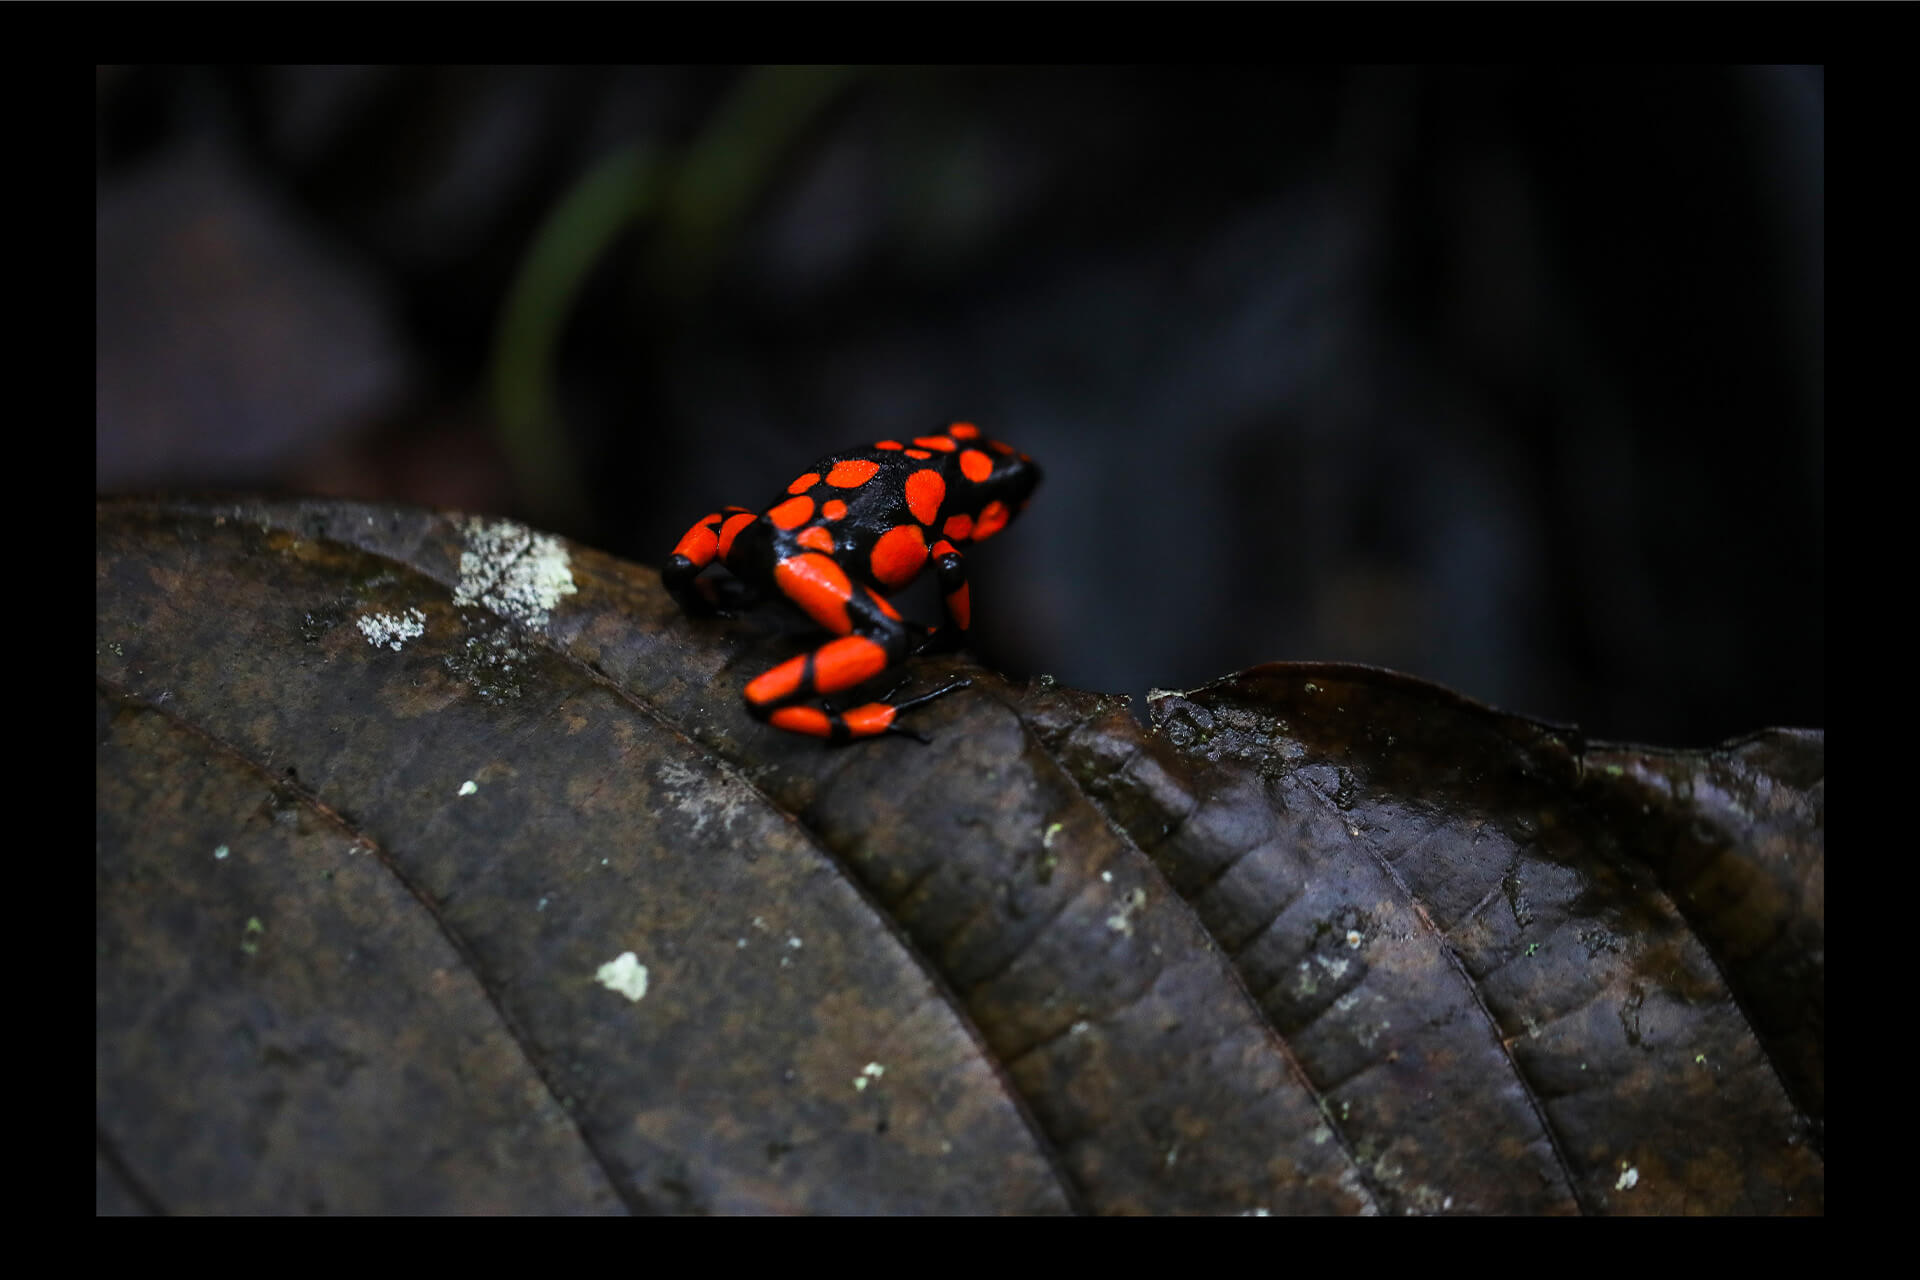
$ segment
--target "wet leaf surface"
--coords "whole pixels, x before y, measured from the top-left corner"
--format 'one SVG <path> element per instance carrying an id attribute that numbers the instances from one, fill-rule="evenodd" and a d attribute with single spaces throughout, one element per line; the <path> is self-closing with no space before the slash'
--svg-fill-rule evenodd
<path id="1" fill-rule="evenodd" d="M 764 617 L 687 621 L 649 570 L 501 522 L 350 503 L 103 502 L 97 524 L 97 1205 L 110 1211 L 931 1212 L 1819 1212 L 1823 1210 L 1823 738 L 1775 731 L 1704 753 L 1593 745 L 1388 672 L 1288 663 L 1152 700 L 1148 731 L 1114 698 L 1001 681 L 960 658 L 916 662 L 913 687 L 964 670 L 975 686 L 913 713 L 932 746 L 887 739 L 837 751 L 754 723 L 740 708 L 739 685 L 805 643 Z"/>

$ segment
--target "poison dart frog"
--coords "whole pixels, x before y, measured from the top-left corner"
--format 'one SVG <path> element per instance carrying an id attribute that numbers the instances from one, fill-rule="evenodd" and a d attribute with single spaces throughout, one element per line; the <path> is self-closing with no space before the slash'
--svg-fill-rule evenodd
<path id="1" fill-rule="evenodd" d="M 961 547 L 994 536 L 1025 508 L 1042 474 L 1028 455 L 986 436 L 973 423 L 955 422 L 939 433 L 841 451 L 816 461 L 761 513 L 733 506 L 703 517 L 680 539 L 662 570 L 663 584 L 687 612 L 700 615 L 776 593 L 836 637 L 753 678 L 743 689 L 748 711 L 782 729 L 839 743 L 891 732 L 927 741 L 894 723 L 899 713 L 966 686 L 964 678 L 917 698 L 896 702 L 881 698 L 847 710 L 807 705 L 855 688 L 924 650 L 959 646 L 970 626 L 970 598 Z M 907 622 L 885 595 L 907 587 L 931 562 L 946 608 L 942 627 Z M 734 576 L 734 595 L 724 597 L 701 572 L 717 561 Z"/>

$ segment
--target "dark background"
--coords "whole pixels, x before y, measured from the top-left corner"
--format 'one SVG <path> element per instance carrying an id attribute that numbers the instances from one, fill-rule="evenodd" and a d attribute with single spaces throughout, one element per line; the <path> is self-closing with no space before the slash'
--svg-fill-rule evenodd
<path id="1" fill-rule="evenodd" d="M 1023 520 L 970 558 L 981 657 L 1007 671 L 1136 696 L 1280 658 L 1376 662 L 1605 738 L 1695 746 L 1768 725 L 1824 726 L 1824 71 L 1818 68 L 1281 69 L 105 68 L 97 70 L 97 485 L 101 492 L 233 489 L 394 499 L 515 515 L 651 565 L 717 504 L 763 505 L 821 452 L 969 418 L 1040 459 L 1048 478 Z"/>

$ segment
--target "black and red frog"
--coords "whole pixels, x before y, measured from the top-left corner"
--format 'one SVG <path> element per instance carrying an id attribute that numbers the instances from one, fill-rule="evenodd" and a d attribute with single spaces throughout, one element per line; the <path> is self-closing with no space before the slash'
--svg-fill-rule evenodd
<path id="1" fill-rule="evenodd" d="M 1024 509 L 1042 475 L 1028 455 L 986 436 L 973 423 L 957 422 L 935 434 L 836 452 L 812 464 L 762 513 L 734 506 L 705 516 L 684 535 L 662 569 L 663 584 L 688 613 L 707 613 L 774 592 L 836 637 L 753 678 L 743 690 L 748 711 L 782 729 L 839 743 L 889 732 L 920 737 L 895 725 L 897 713 L 966 686 L 964 679 L 908 701 L 875 700 L 846 710 L 798 704 L 851 690 L 925 650 L 959 646 L 970 626 L 970 599 L 961 547 L 994 536 Z M 905 621 L 886 595 L 907 587 L 931 562 L 945 605 L 946 624 L 931 628 Z M 723 598 L 701 571 L 717 561 L 734 575 L 736 596 Z"/>

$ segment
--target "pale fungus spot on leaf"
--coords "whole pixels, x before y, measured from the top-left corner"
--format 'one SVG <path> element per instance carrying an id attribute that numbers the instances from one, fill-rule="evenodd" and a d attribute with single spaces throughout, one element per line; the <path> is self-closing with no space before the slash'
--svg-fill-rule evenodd
<path id="1" fill-rule="evenodd" d="M 1112 930 L 1130 936 L 1132 932 L 1132 916 L 1146 904 L 1147 896 L 1144 889 L 1136 887 L 1122 897 L 1119 907 L 1106 921 L 1107 927 Z"/>
<path id="2" fill-rule="evenodd" d="M 628 951 L 599 967 L 595 976 L 598 982 L 634 1002 L 638 1001 L 646 995 L 648 987 L 648 971 L 646 966 L 639 963 L 635 952 Z"/>

